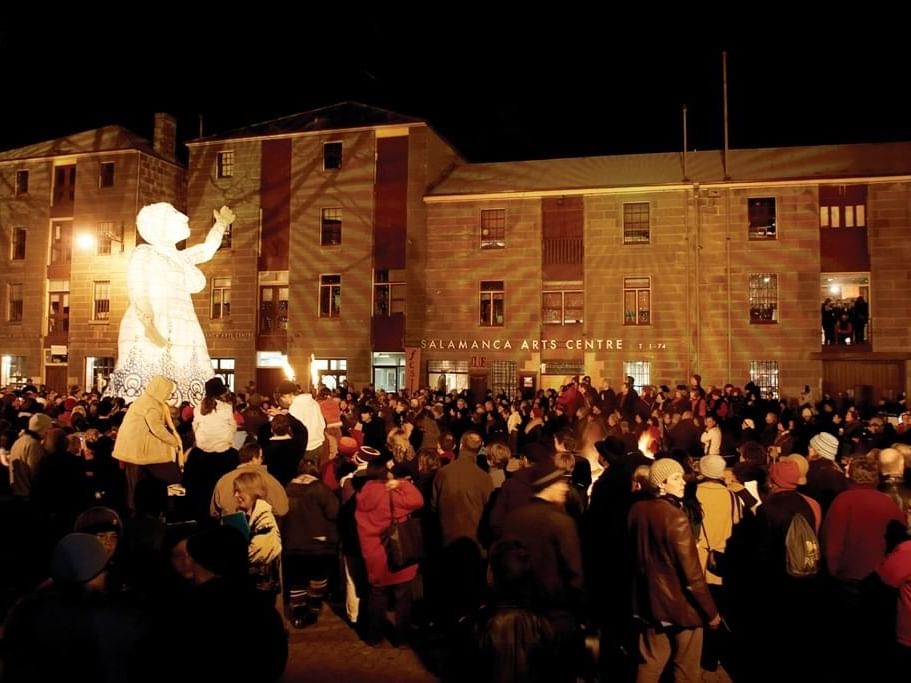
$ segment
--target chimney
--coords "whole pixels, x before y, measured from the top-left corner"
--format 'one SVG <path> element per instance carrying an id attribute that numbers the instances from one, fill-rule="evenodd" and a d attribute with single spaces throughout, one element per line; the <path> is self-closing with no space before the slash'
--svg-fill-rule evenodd
<path id="1" fill-rule="evenodd" d="M 153 147 L 156 153 L 169 160 L 176 161 L 176 118 L 170 114 L 164 113 L 155 113 L 154 118 L 154 124 Z"/>

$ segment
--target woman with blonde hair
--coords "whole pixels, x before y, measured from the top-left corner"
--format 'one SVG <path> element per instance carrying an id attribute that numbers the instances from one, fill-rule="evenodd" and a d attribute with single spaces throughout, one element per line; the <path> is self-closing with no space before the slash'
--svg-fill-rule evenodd
<path id="1" fill-rule="evenodd" d="M 393 457 L 394 462 L 398 466 L 403 466 L 412 478 L 416 478 L 418 474 L 418 460 L 405 430 L 399 428 L 391 430 L 387 436 L 386 445 Z"/>
<path id="2" fill-rule="evenodd" d="M 278 562 L 282 548 L 279 529 L 270 504 L 266 500 L 266 484 L 260 473 L 253 471 L 239 473 L 233 482 L 233 492 L 237 503 L 238 511 L 243 512 L 250 530 L 248 550 L 248 559 L 250 574 L 256 578 L 257 586 L 260 590 L 274 592 L 278 590 Z"/>

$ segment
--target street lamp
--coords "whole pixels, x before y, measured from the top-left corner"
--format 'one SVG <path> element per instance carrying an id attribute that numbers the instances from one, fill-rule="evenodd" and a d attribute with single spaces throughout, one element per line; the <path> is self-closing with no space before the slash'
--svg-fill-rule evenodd
<path id="1" fill-rule="evenodd" d="M 100 255 L 107 255 L 112 253 L 111 244 L 116 242 L 119 246 L 119 253 L 123 253 L 124 249 L 124 243 L 122 234 L 118 236 L 109 231 L 103 232 L 85 232 L 79 233 L 76 237 L 76 244 L 81 250 L 86 251 L 95 250 Z M 102 252 L 102 247 L 107 247 Z"/>

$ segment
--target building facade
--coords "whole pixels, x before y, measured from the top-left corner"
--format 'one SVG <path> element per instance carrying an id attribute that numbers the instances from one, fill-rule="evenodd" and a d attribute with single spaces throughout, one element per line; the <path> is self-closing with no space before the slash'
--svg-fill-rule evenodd
<path id="1" fill-rule="evenodd" d="M 632 375 L 639 384 L 676 384 L 699 372 L 705 384 L 756 382 L 771 394 L 795 396 L 803 389 L 893 397 L 908 387 L 910 305 L 906 296 L 911 248 L 911 143 L 729 151 L 638 155 L 487 164 L 468 164 L 426 122 L 358 104 L 345 103 L 191 141 L 186 185 L 173 190 L 186 204 L 195 243 L 209 230 L 212 209 L 227 203 L 238 216 L 217 255 L 203 266 L 209 289 L 194 298 L 216 371 L 240 391 L 252 380 L 266 393 L 288 374 L 303 384 L 374 384 L 389 391 L 419 385 L 517 394 L 564 383 L 568 375 L 587 374 L 598 384 Z M 0 154 L 5 189 L 0 224 L 8 241 L 7 322 L 0 344 L 4 357 L 24 358 L 25 374 L 53 380 L 54 294 L 59 288 L 56 223 L 57 168 L 66 166 L 64 155 L 28 161 Z M 83 255 L 71 246 L 68 365 L 68 380 L 87 375 L 88 358 L 116 356 L 117 322 L 126 305 L 122 279 L 136 211 L 154 195 L 122 161 L 115 175 L 136 176 L 132 203 L 121 202 L 125 253 Z M 822 331 L 825 299 L 847 314 L 853 329 L 835 339 Z M 78 184 L 73 214 L 102 222 L 93 189 Z M 19 259 L 18 226 L 50 225 L 45 243 L 28 237 L 27 259 Z M 34 202 L 14 191 L 18 170 L 35 171 L 29 180 L 49 202 Z M 97 319 L 101 272 L 110 272 L 109 324 Z M 80 181 L 97 172 L 113 151 L 80 159 Z M 42 304 L 23 295 L 17 305 L 19 282 L 30 291 L 42 290 Z M 168 165 L 154 150 L 128 158 Z M 40 344 L 49 351 L 36 360 L 28 347 Z M 172 163 L 175 185 L 183 172 Z"/>
<path id="2" fill-rule="evenodd" d="M 99 386 L 111 372 L 116 358 L 119 321 L 127 306 L 125 275 L 129 254 L 136 243 L 135 217 L 142 205 L 165 200 L 182 209 L 185 205 L 185 169 L 175 160 L 176 120 L 167 114 L 156 114 L 153 143 L 115 125 L 0 153 L 0 236 L 6 252 L 0 255 L 0 286 L 3 292 L 3 323 L 0 329 L 0 386 L 34 380 L 62 392 L 69 386 Z"/>

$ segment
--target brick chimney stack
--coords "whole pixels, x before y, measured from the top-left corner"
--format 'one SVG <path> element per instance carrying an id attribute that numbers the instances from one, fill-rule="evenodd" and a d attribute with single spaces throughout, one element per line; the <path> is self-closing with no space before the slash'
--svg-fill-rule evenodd
<path id="1" fill-rule="evenodd" d="M 176 161 L 176 147 L 177 141 L 176 130 L 177 124 L 175 116 L 165 113 L 155 113 L 154 121 L 153 149 L 161 156 L 172 161 Z"/>

